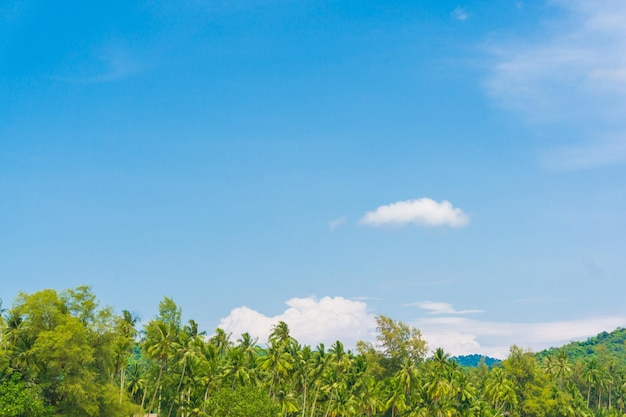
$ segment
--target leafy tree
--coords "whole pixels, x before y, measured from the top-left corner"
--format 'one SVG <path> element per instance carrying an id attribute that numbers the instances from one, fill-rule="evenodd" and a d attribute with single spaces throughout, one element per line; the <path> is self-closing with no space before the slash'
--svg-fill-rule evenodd
<path id="1" fill-rule="evenodd" d="M 52 415 L 53 409 L 45 405 L 43 398 L 37 387 L 32 385 L 28 386 L 22 379 L 22 375 L 18 373 L 14 373 L 10 379 L 0 384 L 0 416 L 5 417 L 43 417 Z"/>
<path id="2" fill-rule="evenodd" d="M 386 316 L 381 315 L 376 317 L 377 327 L 377 334 L 376 338 L 378 342 L 377 349 L 369 343 L 359 343 L 359 352 L 370 354 L 370 360 L 379 364 L 385 371 L 384 376 L 389 376 L 396 372 L 407 359 L 417 363 L 421 362 L 425 358 L 427 350 L 427 344 L 422 338 L 421 332 L 417 329 L 409 326 L 399 321 L 394 320 Z"/>
<path id="3" fill-rule="evenodd" d="M 125 399 L 121 402 L 112 378 L 114 317 L 110 308 L 100 308 L 89 287 L 84 286 L 58 293 L 50 289 L 30 294 L 21 293 L 17 298 L 13 308 L 8 312 L 9 322 L 3 331 L 4 349 L 8 364 L 6 375 L 19 372 L 25 384 L 40 393 L 45 405 L 53 408 L 55 413 L 69 417 L 110 415 L 131 412 L 131 408 Z M 110 401 L 114 397 L 114 404 Z"/>

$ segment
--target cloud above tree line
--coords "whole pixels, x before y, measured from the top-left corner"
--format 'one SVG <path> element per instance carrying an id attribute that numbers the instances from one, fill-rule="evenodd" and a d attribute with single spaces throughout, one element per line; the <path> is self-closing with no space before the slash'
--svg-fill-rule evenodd
<path id="1" fill-rule="evenodd" d="M 559 346 L 574 340 L 581 340 L 603 331 L 611 330 L 626 325 L 626 316 L 600 316 L 574 320 L 521 323 L 502 322 L 473 319 L 464 316 L 482 312 L 475 309 L 457 310 L 449 303 L 425 301 L 410 304 L 420 308 L 425 314 L 416 317 L 406 323 L 419 329 L 431 350 L 441 347 L 453 356 L 477 353 L 499 358 L 505 358 L 511 345 L 516 345 L 536 351 L 553 346 Z M 219 326 L 236 339 L 245 331 L 258 338 L 261 345 L 266 342 L 273 326 L 282 321 L 288 324 L 291 333 L 301 344 L 315 346 L 321 342 L 327 346 L 340 339 L 348 348 L 353 349 L 359 340 L 375 342 L 376 328 L 375 315 L 364 301 L 338 297 L 324 297 L 320 299 L 313 297 L 296 298 L 287 301 L 285 311 L 275 316 L 268 316 L 244 306 L 233 309 L 228 316 L 220 321 Z"/>

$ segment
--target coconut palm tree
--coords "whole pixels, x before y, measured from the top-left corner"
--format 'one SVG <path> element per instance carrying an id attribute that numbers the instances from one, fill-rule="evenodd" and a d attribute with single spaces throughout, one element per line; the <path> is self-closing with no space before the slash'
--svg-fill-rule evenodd
<path id="1" fill-rule="evenodd" d="M 314 355 L 311 372 L 311 383 L 315 388 L 315 392 L 311 409 L 310 417 L 314 417 L 318 398 L 320 390 L 323 384 L 323 377 L 327 372 L 330 360 L 330 356 L 326 353 L 324 343 L 319 343 Z"/>
<path id="2" fill-rule="evenodd" d="M 179 345 L 176 336 L 176 329 L 159 319 L 150 321 L 146 327 L 146 333 L 144 343 L 144 350 L 149 357 L 157 361 L 159 365 L 158 377 L 155 383 L 153 396 L 152 396 L 148 410 L 150 412 L 152 411 L 160 386 L 163 370 L 169 358 L 174 355 Z"/>
<path id="3" fill-rule="evenodd" d="M 485 386 L 485 393 L 486 397 L 491 404 L 494 410 L 496 415 L 500 415 L 505 409 L 507 405 L 510 406 L 517 404 L 517 399 L 514 388 L 513 382 L 508 378 L 503 368 L 494 368 L 489 375 L 488 380 Z"/>
<path id="4" fill-rule="evenodd" d="M 259 370 L 266 375 L 266 381 L 268 381 L 269 388 L 269 395 L 275 400 L 278 390 L 278 384 L 285 378 L 286 378 L 293 366 L 292 359 L 288 352 L 284 351 L 281 344 L 274 345 L 272 344 L 266 351 L 266 356 L 259 356 Z"/>
<path id="5" fill-rule="evenodd" d="M 115 344 L 114 363 L 114 375 L 120 374 L 120 391 L 119 402 L 122 403 L 125 381 L 125 375 L 127 368 L 127 363 L 129 358 L 132 354 L 135 345 L 135 341 L 139 333 L 135 326 L 138 320 L 138 317 L 133 317 L 131 313 L 127 310 L 122 310 L 122 316 L 118 318 L 116 325 L 117 340 Z"/>
<path id="6" fill-rule="evenodd" d="M 401 384 L 400 380 L 396 378 L 393 378 L 387 381 L 386 388 L 387 396 L 386 394 L 385 408 L 391 411 L 391 417 L 395 417 L 407 409 L 407 402 L 406 393 Z"/>
<path id="7" fill-rule="evenodd" d="M 190 362 L 199 357 L 201 348 L 202 341 L 201 337 L 206 333 L 202 332 L 198 332 L 198 324 L 193 320 L 189 320 L 188 324 L 184 327 L 183 331 L 180 335 L 180 339 L 177 344 L 176 356 L 178 364 L 182 366 L 181 374 L 178 382 L 174 399 L 170 404 L 170 407 L 168 413 L 168 417 L 170 416 L 175 402 L 183 403 L 179 397 L 184 379 Z"/>
<path id="8" fill-rule="evenodd" d="M 599 387 L 602 380 L 602 370 L 599 363 L 596 358 L 591 358 L 586 364 L 584 368 L 582 373 L 582 377 L 584 381 L 588 386 L 587 399 L 587 408 L 590 404 L 590 397 L 592 388 L 596 387 L 597 391 L 600 391 Z"/>
<path id="9" fill-rule="evenodd" d="M 553 374 L 556 379 L 558 383 L 559 388 L 563 387 L 564 380 L 570 377 L 573 370 L 572 365 L 565 351 L 560 351 L 554 361 L 553 366 Z"/>

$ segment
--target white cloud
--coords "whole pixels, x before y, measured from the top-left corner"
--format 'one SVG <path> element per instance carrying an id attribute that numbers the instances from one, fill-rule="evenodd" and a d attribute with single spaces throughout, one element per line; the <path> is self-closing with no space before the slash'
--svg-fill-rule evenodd
<path id="1" fill-rule="evenodd" d="M 471 319 L 462 315 L 477 312 L 481 310 L 457 310 L 450 304 L 443 302 L 421 302 L 421 307 L 431 312 L 425 316 L 419 317 L 406 323 L 419 329 L 431 350 L 441 347 L 453 356 L 476 353 L 505 359 L 512 345 L 537 351 L 554 346 L 560 346 L 574 340 L 583 340 L 604 331 L 610 331 L 626 325 L 626 316 L 600 316 L 573 320 L 526 323 Z M 351 300 L 341 297 L 324 297 L 320 299 L 309 297 L 287 300 L 287 308 L 283 313 L 270 317 L 246 307 L 235 308 L 220 322 L 219 327 L 232 334 L 234 340 L 245 331 L 258 338 L 261 343 L 266 341 L 274 325 L 282 320 L 288 324 L 292 334 L 300 343 L 315 346 L 320 342 L 328 346 L 339 339 L 351 350 L 359 339 L 375 343 L 375 316 L 371 314 L 365 302 Z"/>
<path id="2" fill-rule="evenodd" d="M 428 314 L 448 314 L 459 315 L 481 313 L 484 311 L 480 310 L 455 310 L 451 304 L 442 302 L 422 301 L 424 302 L 419 302 L 408 304 L 408 306 L 416 306 L 422 309 L 430 311 Z"/>
<path id="3" fill-rule="evenodd" d="M 220 321 L 219 327 L 235 336 L 248 332 L 252 335 L 258 337 L 261 342 L 266 341 L 274 325 L 280 321 L 287 323 L 293 336 L 302 344 L 316 345 L 321 342 L 328 346 L 337 340 L 341 340 L 347 347 L 355 347 L 357 340 L 370 340 L 372 332 L 375 328 L 375 320 L 374 315 L 368 313 L 366 303 L 347 299 L 342 297 L 324 297 L 318 300 L 312 297 L 306 298 L 293 298 L 286 302 L 288 308 L 282 313 L 273 317 L 266 316 L 245 306 L 233 309 L 228 316 Z"/>
<path id="4" fill-rule="evenodd" d="M 499 358 L 505 358 L 508 354 L 510 346 L 515 345 L 537 351 L 551 347 L 560 346 L 574 340 L 582 340 L 603 331 L 611 331 L 618 327 L 622 327 L 626 322 L 626 316 L 607 316 L 565 321 L 544 322 L 536 323 L 520 323 L 485 321 L 470 319 L 463 317 L 453 317 L 419 318 L 410 324 L 420 329 L 431 349 L 442 347 L 453 355 L 459 355 L 477 353 Z"/>
<path id="5" fill-rule="evenodd" d="M 347 217 L 346 216 L 342 216 L 342 217 L 337 218 L 329 222 L 329 229 L 332 233 L 333 232 L 344 223 L 347 221 Z"/>
<path id="6" fill-rule="evenodd" d="M 461 21 L 465 21 L 469 16 L 467 12 L 462 8 L 462 7 L 458 6 L 452 11 L 452 17 L 457 20 Z"/>
<path id="7" fill-rule="evenodd" d="M 571 132 L 563 134 L 545 145 L 548 149 L 542 152 L 543 159 L 549 166 L 561 169 L 580 169 L 626 162 L 626 118 L 622 117 L 626 110 L 626 2 L 614 0 L 561 0 L 552 2 L 560 11 L 559 18 L 543 24 L 543 33 L 517 40 L 496 41 L 491 47 L 496 59 L 485 85 L 491 97 L 504 107 L 520 113 L 532 123 L 571 128 Z M 563 144 L 563 136 L 570 138 Z"/>
<path id="8" fill-rule="evenodd" d="M 439 203 L 429 198 L 422 198 L 415 200 L 401 201 L 387 205 L 381 206 L 374 210 L 367 213 L 360 219 L 359 223 L 373 226 L 390 225 L 400 226 L 410 224 L 434 227 L 443 226 L 458 227 L 465 226 L 469 221 L 468 217 L 461 209 L 453 207 L 451 203 L 445 200 Z"/>

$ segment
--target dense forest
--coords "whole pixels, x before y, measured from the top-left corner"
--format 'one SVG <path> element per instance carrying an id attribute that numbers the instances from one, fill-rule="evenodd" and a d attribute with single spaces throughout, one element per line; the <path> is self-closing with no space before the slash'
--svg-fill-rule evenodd
<path id="1" fill-rule="evenodd" d="M 258 341 L 248 334 L 230 335 L 217 328 L 210 336 L 200 331 L 194 320 L 182 324 L 181 309 L 168 297 L 159 303 L 159 313 L 140 329 L 136 318 L 127 311 L 117 314 L 110 308 L 99 306 L 96 297 L 87 286 L 60 292 L 48 289 L 31 294 L 20 294 L 10 308 L 3 308 L 0 318 L 0 417 L 61 416 L 128 416 L 155 413 L 162 417 L 220 416 L 321 417 L 520 416 L 623 416 L 626 409 L 626 363 L 624 353 L 624 330 L 603 334 L 586 342 L 572 344 L 536 354 L 513 346 L 506 360 L 489 366 L 483 361 L 475 367 L 462 366 L 441 349 L 428 347 L 418 330 L 385 316 L 377 316 L 377 344 L 359 342 L 353 352 L 337 341 L 330 346 L 303 346 L 291 336 L 288 326 L 282 322 L 275 324 L 268 341 Z"/>

